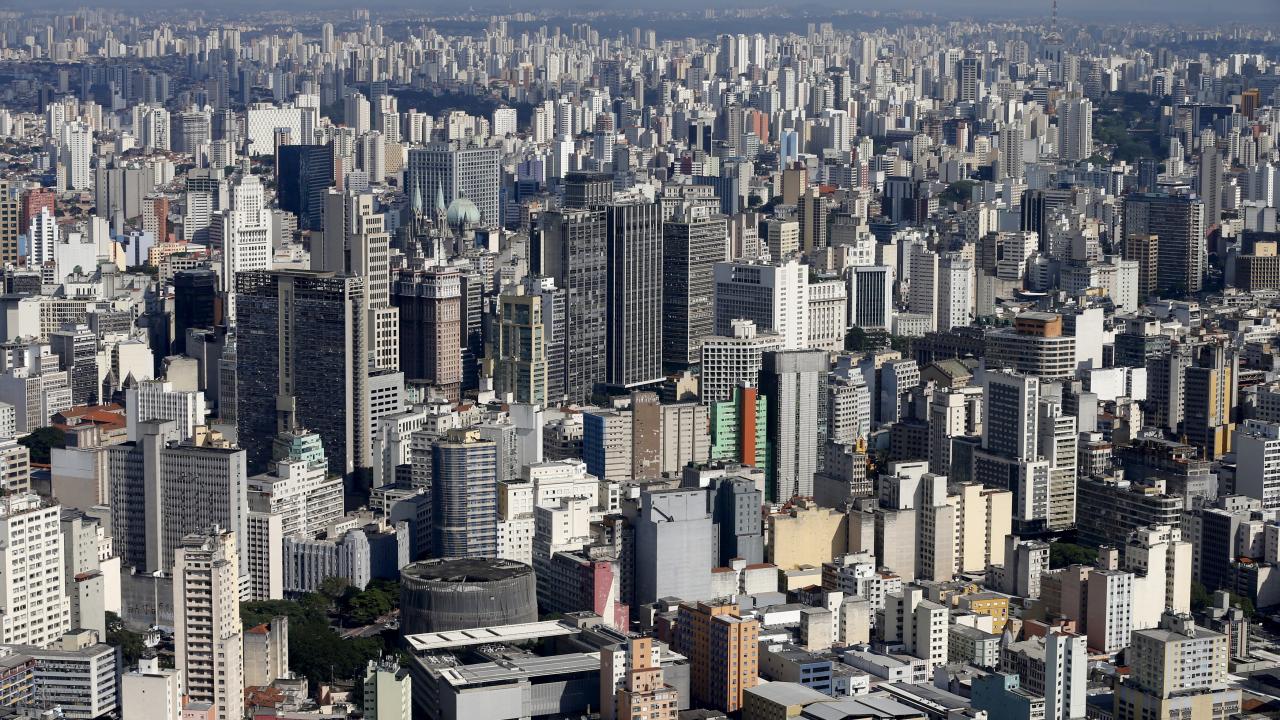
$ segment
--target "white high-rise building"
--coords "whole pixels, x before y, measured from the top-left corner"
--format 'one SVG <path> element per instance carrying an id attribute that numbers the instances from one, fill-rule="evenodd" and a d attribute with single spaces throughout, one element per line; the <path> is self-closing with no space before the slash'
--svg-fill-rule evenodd
<path id="1" fill-rule="evenodd" d="M 778 335 L 771 333 L 758 333 L 756 324 L 752 320 L 736 319 L 731 321 L 729 334 L 708 337 L 703 341 L 700 386 L 700 399 L 703 404 L 722 402 L 732 399 L 735 388 L 744 383 L 758 386 L 763 352 L 781 349 L 782 341 Z"/>
<path id="2" fill-rule="evenodd" d="M 1075 720 L 1086 717 L 1085 709 L 1088 671 L 1088 661 L 1085 636 L 1052 632 L 1045 637 L 1044 693 L 1046 720 Z"/>
<path id="3" fill-rule="evenodd" d="M 1133 626 L 1134 584 L 1134 573 L 1116 569 L 1091 571 L 1088 577 L 1087 613 L 1088 645 L 1092 650 L 1112 654 L 1128 647 Z"/>
<path id="4" fill-rule="evenodd" d="M 234 286 L 232 279 L 239 273 L 254 270 L 269 270 L 272 266 L 273 253 L 270 214 L 266 209 L 263 188 L 257 177 L 252 175 L 243 175 L 231 188 L 230 208 L 221 214 L 222 260 L 222 275 L 229 288 Z M 225 313 L 230 323 L 235 321 L 235 293 L 228 292 Z"/>
<path id="5" fill-rule="evenodd" d="M 1236 493 L 1261 500 L 1263 509 L 1272 509 L 1280 507 L 1280 424 L 1250 419 L 1235 430 L 1233 445 L 1237 460 Z"/>
<path id="6" fill-rule="evenodd" d="M 60 190 L 83 190 L 92 188 L 92 177 L 90 162 L 93 152 L 93 137 L 92 130 L 81 122 L 70 122 L 62 126 L 60 149 L 60 169 L 59 174 Z"/>
<path id="7" fill-rule="evenodd" d="M 71 602 L 66 592 L 63 553 L 63 538 L 60 527 L 61 506 L 32 493 L 0 496 L 0 645 L 15 644 L 45 647 L 58 640 L 71 626 Z"/>
<path id="8" fill-rule="evenodd" d="M 37 268 L 55 260 L 55 254 L 59 238 L 59 230 L 56 220 L 48 208 L 43 207 L 39 214 L 32 217 L 27 231 L 28 241 L 28 262 L 30 266 Z"/>
<path id="9" fill-rule="evenodd" d="M 176 423 L 180 439 L 184 440 L 194 436 L 196 428 L 205 425 L 206 411 L 204 393 L 200 391 L 176 390 L 172 383 L 159 380 L 147 380 L 126 391 L 128 440 L 137 441 L 139 422 L 149 420 L 170 420 Z"/>
<path id="10" fill-rule="evenodd" d="M 1038 433 L 1038 418 L 1039 382 L 1037 378 L 1008 371 L 996 371 L 988 370 L 983 373 L 982 380 L 986 401 L 983 405 L 983 447 L 991 452 L 1018 459 L 1034 460 L 1036 456 Z"/>
<path id="11" fill-rule="evenodd" d="M 212 703 L 218 720 L 236 720 L 242 716 L 244 683 L 243 634 L 239 610 L 240 594 L 240 566 L 235 535 L 230 531 L 216 528 L 208 535 L 188 535 L 176 553 L 173 575 L 174 638 L 175 666 L 184 676 L 186 694 L 192 701 Z"/>
<path id="12" fill-rule="evenodd" d="M 732 333 L 732 322 L 736 319 L 750 319 L 762 330 L 771 331 L 779 336 L 784 350 L 804 349 L 808 347 L 808 266 L 792 259 L 780 265 L 770 265 L 741 262 L 716 263 L 714 271 L 715 332 L 725 337 Z"/>
<path id="13" fill-rule="evenodd" d="M 1060 105 L 1059 126 L 1059 156 L 1063 161 L 1076 162 L 1092 156 L 1092 102 L 1086 98 L 1076 98 L 1064 102 Z"/>
<path id="14" fill-rule="evenodd" d="M 954 327 L 964 327 L 971 323 L 974 312 L 975 296 L 974 267 L 972 261 L 952 255 L 947 255 L 940 260 L 938 267 L 937 330 L 947 331 Z"/>

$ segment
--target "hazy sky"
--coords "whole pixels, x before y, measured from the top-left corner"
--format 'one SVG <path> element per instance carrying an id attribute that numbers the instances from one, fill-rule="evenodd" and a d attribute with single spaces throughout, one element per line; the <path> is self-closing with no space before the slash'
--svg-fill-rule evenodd
<path id="1" fill-rule="evenodd" d="M 1280 24 L 1280 0 L 1228 0 L 1222 3 L 1203 0 L 1060 0 L 1060 15 L 1079 21 L 1123 21 L 1154 20 L 1204 22 L 1259 22 Z M 911 9 L 938 13 L 950 16 L 1017 17 L 1048 16 L 1050 0 L 862 0 L 808 0 L 800 0 L 799 6 L 894 10 Z M 266 6 L 274 10 L 353 7 L 415 9 L 430 13 L 445 9 L 451 12 L 471 6 L 481 13 L 498 9 L 520 10 L 527 8 L 598 8 L 612 3 L 599 0 L 467 0 L 443 3 L 437 0 L 278 0 Z M 118 7 L 122 8 L 199 7 L 207 5 L 196 0 L 37 0 L 0 0 L 0 8 L 13 9 L 63 7 Z M 730 7 L 772 5 L 779 0 L 646 0 L 645 5 L 655 9 L 666 7 L 693 8 L 704 6 Z M 216 6 L 231 9 L 263 9 L 265 4 L 251 0 L 225 0 Z"/>

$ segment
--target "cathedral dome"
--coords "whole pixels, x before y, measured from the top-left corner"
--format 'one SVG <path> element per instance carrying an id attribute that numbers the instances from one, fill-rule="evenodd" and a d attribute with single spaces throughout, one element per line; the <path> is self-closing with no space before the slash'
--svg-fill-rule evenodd
<path id="1" fill-rule="evenodd" d="M 446 221 L 450 227 L 455 228 L 473 227 L 479 225 L 481 218 L 480 212 L 474 203 L 463 195 L 450 203 L 446 211 Z"/>

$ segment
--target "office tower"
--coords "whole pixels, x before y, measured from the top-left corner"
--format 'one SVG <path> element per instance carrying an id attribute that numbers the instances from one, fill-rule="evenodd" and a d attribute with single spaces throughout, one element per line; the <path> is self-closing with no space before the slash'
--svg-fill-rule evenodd
<path id="1" fill-rule="evenodd" d="M 699 390 L 701 403 L 706 404 L 724 402 L 732 399 L 735 389 L 744 383 L 758 387 L 764 352 L 782 349 L 782 340 L 778 335 L 771 333 L 758 333 L 754 322 L 743 319 L 736 319 L 730 322 L 730 334 L 707 337 L 703 340 L 701 372 Z"/>
<path id="2" fill-rule="evenodd" d="M 369 660 L 364 677 L 363 717 L 369 720 L 412 720 L 412 679 L 407 668 L 402 668 L 394 657 L 387 657 L 380 660 Z"/>
<path id="3" fill-rule="evenodd" d="M 294 214 L 298 220 L 298 229 L 305 231 L 319 231 L 324 229 L 324 199 L 326 191 L 334 185 L 334 146 L 330 143 L 325 145 L 281 145 L 278 152 L 277 163 L 278 200 L 280 208 Z"/>
<path id="4" fill-rule="evenodd" d="M 1036 457 L 1039 384 L 1038 378 L 1007 372 L 988 371 L 983 373 L 983 386 L 986 399 L 983 405 L 983 447 L 991 451 L 1018 458 L 1032 458 Z"/>
<path id="5" fill-rule="evenodd" d="M 1159 283 L 1158 271 L 1159 263 L 1159 236 L 1142 234 L 1129 234 L 1125 239 L 1122 249 L 1122 253 L 1125 260 L 1138 262 L 1138 301 L 1144 301 L 1156 294 Z"/>
<path id="6" fill-rule="evenodd" d="M 797 350 L 807 348 L 808 341 L 808 267 L 795 260 L 789 260 L 779 266 L 739 262 L 717 263 L 714 268 L 715 334 L 722 336 L 732 335 L 732 320 L 745 319 L 753 321 L 760 330 L 776 333 L 781 338 L 783 350 Z"/>
<path id="7" fill-rule="evenodd" d="M 723 261 L 726 255 L 727 225 L 724 217 L 712 214 L 710 208 L 685 203 L 678 208 L 675 215 L 663 223 L 663 258 L 661 272 L 663 305 L 662 312 L 662 360 L 665 370 L 679 370 L 701 362 L 701 341 L 714 333 L 713 274 L 714 263 Z"/>
<path id="8" fill-rule="evenodd" d="M 88 325 L 67 323 L 59 330 L 49 333 L 50 346 L 53 352 L 58 355 L 63 369 L 68 372 L 71 386 L 71 400 L 76 405 L 87 405 L 96 403 L 99 394 L 98 355 L 97 335 L 89 329 Z"/>
<path id="9" fill-rule="evenodd" d="M 465 195 L 480 211 L 481 223 L 488 225 L 500 225 L 499 204 L 500 173 L 499 169 L 500 149 L 496 147 L 465 146 L 455 143 L 434 143 L 424 148 L 414 148 L 409 151 L 405 187 L 421 191 L 423 198 L 435 198 L 439 192 L 447 204 Z"/>
<path id="10" fill-rule="evenodd" d="M 1184 408 L 1183 433 L 1188 443 L 1199 448 L 1201 457 L 1207 460 L 1215 460 L 1232 451 L 1231 443 L 1238 412 L 1238 356 L 1234 350 L 1218 343 L 1197 348 L 1195 363 L 1184 369 Z"/>
<path id="11" fill-rule="evenodd" d="M 1280 424 L 1250 419 L 1235 431 L 1233 447 L 1237 460 L 1235 493 L 1261 500 L 1263 508 L 1269 510 L 1280 507 Z"/>
<path id="12" fill-rule="evenodd" d="M 1189 615 L 1167 614 L 1162 617 L 1160 628 L 1133 631 L 1127 659 L 1133 672 L 1116 689 L 1113 708 L 1115 720 L 1138 720 L 1151 717 L 1168 717 L 1176 713 L 1183 717 L 1213 719 L 1225 718 L 1241 711 L 1241 690 L 1231 686 L 1228 675 L 1229 643 L 1226 635 L 1197 626 Z"/>
<path id="13" fill-rule="evenodd" d="M 302 426 L 321 435 L 332 472 L 348 476 L 358 468 L 371 467 L 367 385 L 369 376 L 363 279 L 326 272 L 288 271 L 252 271 L 236 277 L 241 312 L 238 324 L 236 379 L 238 437 L 252 472 L 263 472 L 271 456 L 271 443 L 278 433 Z"/>
<path id="14" fill-rule="evenodd" d="M 1205 230 L 1206 226 L 1205 205 L 1202 201 L 1183 196 L 1146 194 L 1127 197 L 1125 207 L 1125 237 L 1136 235 L 1154 235 L 1158 237 L 1157 251 L 1158 255 L 1156 287 L 1159 294 L 1179 296 L 1202 290 L 1206 264 Z"/>
<path id="15" fill-rule="evenodd" d="M 1079 162 L 1093 155 L 1092 102 L 1087 98 L 1068 99 L 1060 105 L 1059 126 L 1059 156 L 1061 160 L 1071 163 Z"/>
<path id="16" fill-rule="evenodd" d="M 675 720 L 679 711 L 678 690 L 664 682 L 664 672 L 660 662 L 660 650 L 650 637 L 631 637 L 621 643 L 603 648 L 600 653 L 601 720 Z"/>
<path id="17" fill-rule="evenodd" d="M 602 210 L 567 209 L 544 213 L 540 219 L 540 252 L 536 258 L 541 264 L 533 270 L 552 279 L 566 294 L 566 322 L 563 390 L 568 402 L 588 402 L 597 384 L 604 383 L 606 374 L 606 332 L 608 235 L 605 214 Z"/>
<path id="18" fill-rule="evenodd" d="M 1198 178 L 1199 197 L 1204 206 L 1203 227 L 1206 233 L 1214 226 L 1219 224 L 1222 218 L 1223 164 L 1222 156 L 1216 144 L 1210 144 L 1201 148 Z"/>
<path id="19" fill-rule="evenodd" d="M 7 494 L 0 497 L 0 607 L 4 608 L 0 631 L 0 645 L 13 644 L 47 647 L 71 629 L 71 602 L 65 588 L 64 543 L 60 528 L 61 507 L 34 494 Z"/>
<path id="20" fill-rule="evenodd" d="M 187 534 L 177 549 L 173 571 L 173 591 L 175 668 L 183 673 L 185 692 L 191 701 L 211 703 L 217 720 L 234 720 L 241 717 L 244 693 L 243 633 L 240 616 L 240 561 L 235 533 L 215 526 L 206 534 Z"/>
<path id="21" fill-rule="evenodd" d="M 888 266 L 856 266 L 847 270 L 849 310 L 848 326 L 866 329 L 878 329 L 889 330 L 892 326 L 894 293 L 893 292 L 893 268 Z"/>
<path id="22" fill-rule="evenodd" d="M 814 476 L 820 469 L 820 453 L 825 444 L 826 376 L 829 369 L 828 355 L 822 351 L 784 351 L 769 351 L 763 354 L 760 384 L 761 393 L 768 399 L 768 430 L 771 459 L 770 475 L 766 489 L 769 502 L 784 502 L 796 496 L 809 497 L 813 496 Z"/>
<path id="23" fill-rule="evenodd" d="M 436 557 L 456 558 L 477 557 L 497 557 L 497 451 L 495 442 L 481 439 L 477 431 L 451 430 L 444 439 L 434 443 L 432 449 L 431 511 L 432 515 L 432 554 Z"/>
<path id="24" fill-rule="evenodd" d="M 634 604 L 641 605 L 654 602 L 664 597 L 678 597 L 689 600 L 707 599 L 711 586 L 713 524 L 707 505 L 706 491 L 700 488 L 681 488 L 661 491 L 643 491 L 640 496 L 640 510 L 635 527 L 635 569 Z M 701 549 L 691 553 L 690 548 Z"/>
<path id="25" fill-rule="evenodd" d="M 507 288 L 498 298 L 499 311 L 494 364 L 494 389 L 501 398 L 509 394 L 515 402 L 548 406 L 561 400 L 563 394 L 560 383 L 563 373 L 563 337 L 565 332 L 564 293 L 558 290 L 551 278 L 526 278 L 524 283 Z"/>
<path id="26" fill-rule="evenodd" d="M 912 246 L 909 261 L 909 277 L 908 308 L 910 312 L 922 315 L 927 319 L 927 327 L 930 331 L 939 329 L 938 324 L 939 274 L 939 260 L 938 255 L 921 244 Z"/>
<path id="27" fill-rule="evenodd" d="M 562 207 L 568 209 L 595 209 L 600 208 L 610 203 L 613 197 L 613 183 L 612 176 L 608 174 L 579 172 L 567 173 L 564 179 Z"/>
<path id="28" fill-rule="evenodd" d="M 330 190 L 325 193 L 325 230 L 317 237 L 313 235 L 310 270 L 327 271 L 359 277 L 364 281 L 363 303 L 366 314 L 368 349 L 372 358 L 370 368 L 394 371 L 399 368 L 399 349 L 400 331 L 397 309 L 390 304 L 390 239 L 384 225 L 385 216 L 376 209 L 374 195 Z"/>
<path id="29" fill-rule="evenodd" d="M 187 331 L 193 329 L 211 329 L 218 323 L 218 275 L 211 269 L 191 269 L 176 272 L 173 277 L 174 295 L 174 354 L 182 354 L 186 352 Z"/>
<path id="30" fill-rule="evenodd" d="M 19 258 L 19 236 L 27 232 L 30 222 L 22 223 L 21 208 L 21 189 L 9 180 L 0 180 L 0 262 L 7 265 L 12 264 L 17 265 Z"/>
<path id="31" fill-rule="evenodd" d="M 173 555 L 183 538 L 193 527 L 217 526 L 243 532 L 247 509 L 245 453 L 202 429 L 189 441 L 177 443 L 181 435 L 177 422 L 166 420 L 139 421 L 137 440 L 109 447 L 107 462 L 114 546 L 124 566 L 143 572 L 168 571 L 173 565 Z"/>
<path id="32" fill-rule="evenodd" d="M 957 99 L 961 102 L 967 102 L 976 103 L 982 94 L 981 69 L 979 59 L 974 57 L 966 57 L 961 59 L 957 68 L 957 80 L 958 90 Z"/>
<path id="33" fill-rule="evenodd" d="M 611 388 L 624 389 L 656 383 L 662 380 L 663 294 L 663 226 L 660 204 L 641 201 L 632 203 L 618 203 L 607 206 L 606 293 L 606 382 Z"/>
<path id="34" fill-rule="evenodd" d="M 809 188 L 800 195 L 799 202 L 799 241 L 800 249 L 807 255 L 811 255 L 817 250 L 825 247 L 829 244 L 828 211 L 825 199 L 817 186 Z"/>
<path id="35" fill-rule="evenodd" d="M 456 267 L 435 266 L 419 271 L 401 270 L 392 283 L 391 298 L 399 313 L 399 367 L 406 380 L 430 383 L 439 389 L 444 396 L 454 401 L 460 399 L 463 376 L 461 343 L 463 322 L 462 276 Z"/>
<path id="36" fill-rule="evenodd" d="M 759 682 L 759 620 L 742 618 L 737 604 L 699 602 L 695 604 L 682 604 L 679 609 L 673 650 L 690 659 L 690 689 L 694 705 L 733 713 L 742 707 L 746 691 Z"/>
<path id="37" fill-rule="evenodd" d="M 230 193 L 230 208 L 222 213 L 220 234 L 222 254 L 222 278 L 232 278 L 240 273 L 255 270 L 268 270 L 272 266 L 273 252 L 269 214 L 266 209 L 263 187 L 256 176 L 245 175 L 232 185 Z M 234 324 L 235 293 L 228 293 L 227 314 L 229 321 Z"/>

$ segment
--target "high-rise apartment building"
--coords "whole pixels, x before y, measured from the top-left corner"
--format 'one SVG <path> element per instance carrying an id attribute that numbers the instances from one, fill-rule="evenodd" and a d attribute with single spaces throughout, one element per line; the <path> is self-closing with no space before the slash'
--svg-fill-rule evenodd
<path id="1" fill-rule="evenodd" d="M 235 720 L 242 716 L 244 685 L 243 633 L 240 615 L 240 564 L 235 533 L 221 528 L 212 528 L 208 534 L 190 534 L 184 537 L 175 555 L 173 586 L 175 668 L 183 673 L 184 689 L 191 701 L 210 703 L 217 720 Z"/>
<path id="2" fill-rule="evenodd" d="M 27 645 L 42 647 L 52 644 L 71 628 L 71 602 L 65 588 L 64 543 L 60 528 L 61 507 L 36 495 L 23 493 L 0 496 L 0 645 Z"/>
<path id="3" fill-rule="evenodd" d="M 497 557 L 497 450 L 494 441 L 481 439 L 477 431 L 451 430 L 445 438 L 434 443 L 432 451 L 431 511 L 432 515 L 432 552 L 434 556 L 453 558 L 478 557 Z"/>
<path id="4" fill-rule="evenodd" d="M 1128 652 L 1131 675 L 1117 687 L 1114 697 L 1114 717 L 1118 720 L 1136 720 L 1153 717 L 1171 717 L 1175 714 L 1197 720 L 1220 720 L 1241 712 L 1241 694 L 1239 688 L 1229 687 L 1228 672 L 1229 645 L 1227 636 L 1196 625 L 1191 616 L 1166 614 L 1159 628 L 1134 631 Z"/>
<path id="5" fill-rule="evenodd" d="M 1229 452 L 1238 414 L 1238 357 L 1234 349 L 1220 344 L 1208 344 L 1197 349 L 1195 362 L 1183 371 L 1184 415 L 1182 430 L 1188 442 L 1200 449 L 1201 457 L 1207 460 L 1214 460 Z"/>
<path id="6" fill-rule="evenodd" d="M 498 324 L 494 346 L 494 387 L 499 396 L 509 395 L 517 402 L 546 406 L 559 402 L 563 397 L 563 377 L 565 320 L 565 297 L 551 278 L 526 278 L 522 284 L 509 287 L 499 296 Z"/>
<path id="7" fill-rule="evenodd" d="M 1059 126 L 1059 156 L 1061 160 L 1074 164 L 1089 157 L 1093 154 L 1092 142 L 1093 138 L 1092 123 L 1092 102 L 1087 98 L 1076 98 L 1067 100 L 1060 105 Z"/>
<path id="8" fill-rule="evenodd" d="M 680 606 L 673 649 L 690 659 L 690 688 L 693 702 L 698 706 L 734 713 L 742 707 L 745 692 L 759 682 L 759 620 L 741 617 L 737 604 L 700 602 Z"/>
<path id="9" fill-rule="evenodd" d="M 678 690 L 664 682 L 664 672 L 660 662 L 660 649 L 650 637 L 630 637 L 624 642 L 604 648 L 600 653 L 601 720 L 675 720 L 679 712 Z"/>
<path id="10" fill-rule="evenodd" d="M 1185 196 L 1145 194 L 1128 196 L 1125 205 L 1125 237 L 1153 235 L 1158 237 L 1157 251 L 1158 261 L 1156 280 L 1157 291 L 1163 295 L 1181 295 L 1198 292 L 1202 289 L 1207 259 L 1205 239 L 1206 218 L 1205 205 L 1202 201 Z"/>
<path id="11" fill-rule="evenodd" d="M 1237 460 L 1235 493 L 1258 499 L 1265 510 L 1280 508 L 1280 424 L 1250 419 L 1235 431 L 1233 447 Z"/>

